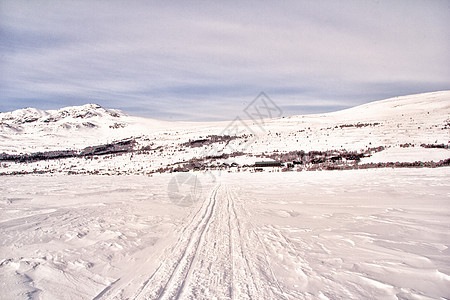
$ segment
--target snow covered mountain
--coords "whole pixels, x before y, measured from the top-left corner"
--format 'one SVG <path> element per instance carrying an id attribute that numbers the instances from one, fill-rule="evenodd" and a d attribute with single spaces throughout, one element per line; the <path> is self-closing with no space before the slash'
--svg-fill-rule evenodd
<path id="1" fill-rule="evenodd" d="M 73 148 L 81 148 L 131 136 L 133 131 L 141 127 L 148 128 L 160 128 L 166 122 L 142 118 L 132 117 L 117 109 L 106 109 L 97 104 L 87 104 L 80 106 L 65 107 L 57 110 L 42 111 L 36 108 L 26 108 L 0 114 L 0 152 L 25 153 Z M 133 125 L 132 129 L 128 128 Z"/>
<path id="2" fill-rule="evenodd" d="M 133 173 L 192 169 L 196 167 L 202 168 L 252 165 L 256 159 L 268 159 L 285 161 L 302 160 L 318 164 L 324 164 L 337 157 L 355 157 L 363 163 L 398 162 L 437 162 L 449 158 L 450 132 L 450 90 L 387 99 L 332 113 L 286 117 L 274 119 L 261 119 L 227 122 L 216 122 L 180 123 L 160 121 L 129 116 L 118 110 L 106 109 L 94 104 L 49 111 L 28 108 L 0 114 L 0 152 L 9 155 L 31 154 L 38 152 L 72 150 L 76 153 L 103 154 L 119 149 L 121 154 L 117 157 L 102 157 L 95 165 L 77 162 L 61 168 L 60 161 L 47 162 L 56 170 L 73 171 L 70 166 L 79 166 L 83 169 L 107 170 L 118 169 Z M 8 169 L 18 171 L 31 168 L 29 164 L 25 167 L 20 164 L 7 164 Z M 125 151 L 120 141 L 126 139 L 131 148 Z M 321 153 L 304 156 L 303 152 L 311 153 L 316 151 Z M 71 160 L 81 160 L 77 157 Z"/>
<path id="3" fill-rule="evenodd" d="M 56 110 L 43 111 L 36 108 L 27 108 L 5 113 L 0 113 L 0 132 L 5 133 L 14 132 L 49 131 L 57 131 L 86 128 L 90 128 L 106 126 L 113 128 L 123 127 L 127 125 L 120 122 L 122 118 L 126 116 L 122 111 L 110 109 L 105 109 L 96 104 L 88 104 L 81 106 L 67 107 Z"/>

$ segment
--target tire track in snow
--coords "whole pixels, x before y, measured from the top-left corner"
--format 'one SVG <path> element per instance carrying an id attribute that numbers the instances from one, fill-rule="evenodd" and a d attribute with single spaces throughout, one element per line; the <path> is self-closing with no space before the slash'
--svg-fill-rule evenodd
<path id="1" fill-rule="evenodd" d="M 221 188 L 217 185 L 213 190 L 210 197 L 205 201 L 190 223 L 185 227 L 179 240 L 171 249 L 174 254 L 168 256 L 145 284 L 134 299 L 286 299 L 270 265 L 269 259 L 264 245 L 251 223 L 246 220 L 249 216 L 243 208 L 235 203 L 238 199 L 228 187 Z"/>
<path id="2" fill-rule="evenodd" d="M 219 184 L 213 190 L 209 199 L 200 209 L 198 213 L 194 216 L 193 221 L 184 229 L 179 241 L 173 250 L 178 250 L 177 248 L 187 244 L 179 257 L 169 257 L 165 259 L 148 281 L 144 284 L 143 288 L 134 299 L 176 299 L 182 290 L 190 269 L 199 249 L 199 245 L 202 239 L 213 214 L 216 201 L 217 192 L 220 186 Z M 199 217 L 201 215 L 200 220 L 196 221 Z"/>
<path id="3" fill-rule="evenodd" d="M 227 196 L 229 220 L 230 236 L 230 250 L 232 254 L 233 288 L 233 299 L 257 299 L 258 289 L 254 279 L 254 275 L 251 270 L 249 262 L 245 252 L 243 239 L 241 231 L 241 226 L 232 196 L 228 187 L 226 192 Z"/>
<path id="4" fill-rule="evenodd" d="M 210 220 L 205 229 L 204 236 L 200 243 L 197 253 L 193 260 L 179 294 L 175 298 L 184 299 L 273 299 L 274 297 L 263 278 L 259 278 L 259 273 L 254 266 L 256 263 L 250 253 L 255 250 L 246 236 L 247 230 L 239 219 L 239 215 L 229 188 L 225 187 L 219 191 L 216 197 L 216 204 Z"/>
<path id="5" fill-rule="evenodd" d="M 230 230 L 228 222 L 228 215 L 226 203 L 219 192 L 216 197 L 216 205 L 212 217 L 205 230 L 204 237 L 199 245 L 199 249 L 190 269 L 179 298 L 182 299 L 209 299 L 213 298 L 224 299 L 230 299 L 232 294 L 231 260 L 230 245 Z"/>

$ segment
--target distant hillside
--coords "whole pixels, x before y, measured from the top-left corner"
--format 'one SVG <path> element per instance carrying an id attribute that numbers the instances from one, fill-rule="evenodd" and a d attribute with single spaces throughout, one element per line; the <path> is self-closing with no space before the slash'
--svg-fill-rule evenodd
<path id="1" fill-rule="evenodd" d="M 279 160 L 285 163 L 302 162 L 302 169 L 313 169 L 354 168 L 364 164 L 392 163 L 396 162 L 423 166 L 419 163 L 433 162 L 430 166 L 450 158 L 450 90 L 388 99 L 332 113 L 289 117 L 274 119 L 225 122 L 173 123 L 129 116 L 117 110 L 106 109 L 93 104 L 50 111 L 42 111 L 30 108 L 0 114 L 0 150 L 4 161 L 0 172 L 39 170 L 50 170 L 57 172 L 83 172 L 87 170 L 102 173 L 139 173 L 164 172 L 176 170 L 209 169 L 236 167 L 250 168 L 256 160 Z M 47 158 L 52 161 L 38 163 L 36 158 Z M 120 146 L 123 140 L 131 141 L 125 148 Z M 16 158 L 26 153 L 27 157 Z M 86 160 L 95 156 L 95 161 Z"/>

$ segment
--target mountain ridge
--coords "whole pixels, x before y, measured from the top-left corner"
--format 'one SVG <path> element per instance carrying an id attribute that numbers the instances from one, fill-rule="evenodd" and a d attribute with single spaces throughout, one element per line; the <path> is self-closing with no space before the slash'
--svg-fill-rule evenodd
<path id="1" fill-rule="evenodd" d="M 54 131 L 80 129 L 101 127 L 105 125 L 114 128 L 126 126 L 126 123 L 120 122 L 120 118 L 128 116 L 120 110 L 114 109 L 106 109 L 99 105 L 91 103 L 79 106 L 71 106 L 53 110 L 41 110 L 37 108 L 28 107 L 10 112 L 0 113 L 0 132 L 5 133 L 13 133 L 17 134 L 31 130 L 37 130 Z"/>

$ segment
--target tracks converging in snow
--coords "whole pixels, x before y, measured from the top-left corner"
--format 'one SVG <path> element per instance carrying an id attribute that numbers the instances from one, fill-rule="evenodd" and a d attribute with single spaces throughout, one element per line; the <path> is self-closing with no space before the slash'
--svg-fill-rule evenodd
<path id="1" fill-rule="evenodd" d="M 5 287 L 0 298 L 14 299 L 23 297 L 49 299 L 65 297 L 92 299 L 319 299 L 418 298 L 446 298 L 450 293 L 448 208 L 449 168 L 436 169 L 347 171 L 331 172 L 245 174 L 227 174 L 220 177 L 220 183 L 203 181 L 210 191 L 191 207 L 187 208 L 170 203 L 168 197 L 157 193 L 170 181 L 162 176 L 150 178 L 131 177 L 113 178 L 82 176 L 71 178 L 65 176 L 39 177 L 30 176 L 5 178 L 0 188 L 6 196 L 0 197 L 0 235 L 0 280 Z"/>
<path id="2" fill-rule="evenodd" d="M 261 274 L 261 268 L 266 272 L 265 268 L 268 264 L 266 257 L 261 257 L 261 252 L 255 250 L 261 245 L 255 231 L 242 222 L 239 217 L 242 212 L 239 209 L 232 191 L 226 186 L 217 185 L 194 216 L 189 224 L 183 229 L 180 239 L 170 248 L 171 254 L 166 257 L 134 298 L 139 299 L 256 299 L 279 297 L 281 291 L 269 267 L 267 274 Z"/>

